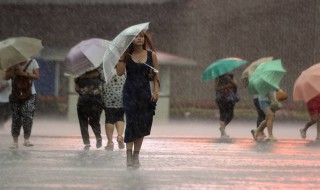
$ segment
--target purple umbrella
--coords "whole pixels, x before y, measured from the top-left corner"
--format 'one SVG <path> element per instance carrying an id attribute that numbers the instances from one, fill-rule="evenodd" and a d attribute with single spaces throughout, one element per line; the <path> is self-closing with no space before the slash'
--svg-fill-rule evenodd
<path id="1" fill-rule="evenodd" d="M 103 39 L 97 38 L 94 38 L 82 41 L 70 49 L 66 59 L 66 72 L 73 75 L 80 75 L 86 72 L 96 68 L 100 66 L 102 63 L 103 57 L 106 50 L 108 41 Z"/>

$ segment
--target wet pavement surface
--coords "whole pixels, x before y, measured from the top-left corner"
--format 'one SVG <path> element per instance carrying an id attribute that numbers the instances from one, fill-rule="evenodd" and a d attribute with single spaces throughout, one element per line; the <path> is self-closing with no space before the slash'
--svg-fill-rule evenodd
<path id="1" fill-rule="evenodd" d="M 307 140 L 301 139 L 298 131 L 303 123 L 281 123 L 275 124 L 274 134 L 278 138 L 277 142 L 258 141 L 254 142 L 250 133 L 253 122 L 235 122 L 228 128 L 231 139 L 220 139 L 216 124 L 208 122 L 177 122 L 162 124 L 155 124 L 151 135 L 145 139 L 140 156 L 140 161 L 142 165 L 139 169 L 127 169 L 125 163 L 126 157 L 125 150 L 119 150 L 116 145 L 114 151 L 106 151 L 103 147 L 99 149 L 95 148 L 95 139 L 91 139 L 93 147 L 89 150 L 84 150 L 80 136 L 80 132 L 77 123 L 45 121 L 35 122 L 31 141 L 36 145 L 32 147 L 24 147 L 21 136 L 18 150 L 8 150 L 11 140 L 9 123 L 0 133 L 0 189 L 75 189 L 79 190 L 86 189 L 320 189 L 320 143 L 315 142 L 315 127 L 309 129 Z"/>

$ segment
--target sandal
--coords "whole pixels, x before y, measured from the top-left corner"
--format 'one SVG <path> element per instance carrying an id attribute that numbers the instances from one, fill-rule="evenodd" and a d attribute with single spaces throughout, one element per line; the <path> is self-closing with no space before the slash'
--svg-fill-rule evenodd
<path id="1" fill-rule="evenodd" d="M 304 129 L 300 129 L 300 134 L 302 139 L 305 139 L 306 137 L 306 131 Z"/>
<path id="2" fill-rule="evenodd" d="M 118 145 L 119 149 L 124 149 L 125 148 L 124 141 L 123 137 L 120 135 L 118 135 L 117 138 Z"/>
<path id="3" fill-rule="evenodd" d="M 105 150 L 112 151 L 113 151 L 114 147 L 114 146 L 113 142 L 112 144 L 108 144 L 105 146 Z"/>
<path id="4" fill-rule="evenodd" d="M 255 141 L 257 141 L 257 131 L 253 129 L 252 128 L 251 133 Z"/>

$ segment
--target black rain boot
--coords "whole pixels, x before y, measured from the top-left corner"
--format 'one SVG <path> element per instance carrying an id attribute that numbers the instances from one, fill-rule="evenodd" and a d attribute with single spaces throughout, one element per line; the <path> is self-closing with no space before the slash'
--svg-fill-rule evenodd
<path id="1" fill-rule="evenodd" d="M 126 163 L 127 167 L 133 167 L 133 159 L 132 150 L 128 150 L 126 151 L 127 157 L 127 162 Z"/>
<path id="2" fill-rule="evenodd" d="M 133 167 L 135 168 L 139 168 L 141 165 L 139 161 L 139 151 L 134 151 L 133 156 Z"/>

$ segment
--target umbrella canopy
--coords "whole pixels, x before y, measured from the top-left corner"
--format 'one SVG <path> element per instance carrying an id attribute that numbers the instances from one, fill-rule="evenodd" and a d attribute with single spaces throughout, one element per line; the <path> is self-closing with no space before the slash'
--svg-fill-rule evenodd
<path id="1" fill-rule="evenodd" d="M 244 64 L 248 62 L 239 58 L 224 58 L 226 59 L 221 59 L 215 62 L 214 62 L 205 69 L 201 77 L 201 80 L 210 80 L 214 78 L 216 78 L 239 67 Z"/>
<path id="2" fill-rule="evenodd" d="M 144 23 L 131 26 L 127 28 L 120 33 L 110 42 L 109 42 L 103 58 L 103 67 L 105 79 L 107 83 L 111 80 L 112 76 L 116 73 L 115 68 L 115 66 L 118 62 L 123 53 L 124 53 L 129 46 L 137 35 L 141 32 L 147 30 L 149 26 L 149 22 L 145 23 Z"/>
<path id="3" fill-rule="evenodd" d="M 303 71 L 300 75 L 296 80 L 294 84 L 293 95 L 293 100 L 299 101 L 300 100 L 307 102 L 313 98 L 319 95 L 320 95 L 320 83 L 318 82 L 320 79 L 320 63 L 314 65 Z"/>
<path id="4" fill-rule="evenodd" d="M 40 51 L 43 47 L 41 41 L 41 40 L 35 38 L 25 37 L 12 37 L 0 42 L 0 68 L 4 70 L 19 63 L 26 61 Z"/>
<path id="5" fill-rule="evenodd" d="M 94 38 L 82 41 L 70 49 L 70 50 L 67 56 L 65 64 L 66 64 L 66 72 L 73 75 L 80 75 L 88 71 L 96 68 L 102 64 L 103 57 L 106 50 L 108 41 L 103 39 L 97 38 Z"/>
<path id="6" fill-rule="evenodd" d="M 241 81 L 243 86 L 246 87 L 248 86 L 248 80 L 249 76 L 253 73 L 260 64 L 270 61 L 272 61 L 273 57 L 263 57 L 265 58 L 261 58 L 251 63 L 243 72 L 241 76 Z"/>
<path id="7" fill-rule="evenodd" d="M 265 58 L 261 58 L 251 63 L 243 72 L 241 76 L 241 80 L 243 78 L 249 78 L 249 77 L 256 69 L 260 64 L 270 61 L 272 61 L 273 57 L 263 57 Z"/>
<path id="8" fill-rule="evenodd" d="M 265 62 L 264 64 L 260 64 L 249 78 L 249 92 L 251 95 L 256 94 L 266 95 L 269 91 L 279 89 L 279 84 L 281 80 L 286 72 L 282 65 L 281 60 L 272 60 L 274 61 Z"/>

